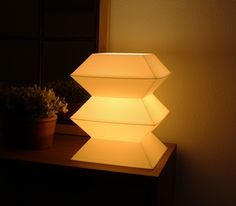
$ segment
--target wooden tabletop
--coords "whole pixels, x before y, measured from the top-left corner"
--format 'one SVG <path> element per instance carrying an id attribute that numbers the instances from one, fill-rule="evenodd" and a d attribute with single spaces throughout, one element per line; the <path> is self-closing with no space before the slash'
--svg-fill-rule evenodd
<path id="1" fill-rule="evenodd" d="M 144 176 L 158 177 L 166 164 L 171 155 L 175 152 L 176 148 L 176 144 L 166 143 L 167 150 L 163 156 L 154 169 L 143 169 L 127 167 L 116 166 L 100 164 L 75 161 L 71 160 L 71 157 L 85 144 L 89 137 L 83 133 L 79 135 L 69 134 L 60 134 L 56 133 L 54 140 L 54 143 L 52 147 L 44 150 L 31 150 L 16 148 L 12 148 L 0 145 L 0 159 L 9 160 L 14 160 L 30 162 L 70 167 L 85 169 L 98 170 L 112 172 L 141 175 Z"/>

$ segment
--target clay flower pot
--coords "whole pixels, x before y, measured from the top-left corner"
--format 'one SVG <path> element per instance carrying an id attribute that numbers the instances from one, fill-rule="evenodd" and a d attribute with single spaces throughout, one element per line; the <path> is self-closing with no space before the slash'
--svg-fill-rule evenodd
<path id="1" fill-rule="evenodd" d="M 57 116 L 53 116 L 55 117 L 43 118 L 35 119 L 31 120 L 27 119 L 12 118 L 14 119 L 6 118 L 3 121 L 3 131 L 4 143 L 9 146 L 19 147 L 23 148 L 32 149 L 45 149 L 51 147 L 53 143 L 54 136 L 57 118 Z"/>

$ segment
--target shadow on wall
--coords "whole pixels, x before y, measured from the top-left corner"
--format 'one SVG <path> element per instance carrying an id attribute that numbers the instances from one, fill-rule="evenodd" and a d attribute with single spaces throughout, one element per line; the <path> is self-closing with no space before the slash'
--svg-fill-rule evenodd
<path id="1" fill-rule="evenodd" d="M 157 93 L 160 100 L 169 107 L 171 112 L 164 122 L 159 126 L 155 132 L 162 141 L 175 142 L 178 144 L 178 154 L 176 196 L 176 205 L 224 205 L 231 206 L 235 205 L 234 195 L 235 197 L 236 173 L 236 167 L 234 163 L 236 156 L 235 120 L 236 108 L 236 98 L 234 86 L 236 71 L 236 63 L 234 55 L 218 54 L 180 54 L 174 56 L 166 55 L 163 59 L 171 59 L 166 61 L 172 69 L 172 74 L 166 83 L 162 85 Z"/>

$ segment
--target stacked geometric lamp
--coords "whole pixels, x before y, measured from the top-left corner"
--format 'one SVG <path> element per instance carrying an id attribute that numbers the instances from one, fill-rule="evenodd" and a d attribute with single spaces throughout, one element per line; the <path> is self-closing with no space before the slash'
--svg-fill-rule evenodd
<path id="1" fill-rule="evenodd" d="M 148 53 L 141 54 L 137 53 L 96 53 L 89 56 L 70 76 L 90 93 L 91 97 L 71 118 L 74 122 L 86 132 L 91 137 L 77 153 L 71 158 L 73 160 L 114 165 L 151 169 L 155 167 L 167 148 L 152 132 L 165 117 L 169 111 L 153 94 L 156 89 L 166 78 L 170 73 L 154 54 Z"/>

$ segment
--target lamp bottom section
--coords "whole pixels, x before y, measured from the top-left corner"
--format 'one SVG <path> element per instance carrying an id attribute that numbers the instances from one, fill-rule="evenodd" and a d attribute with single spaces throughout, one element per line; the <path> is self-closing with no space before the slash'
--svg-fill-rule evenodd
<path id="1" fill-rule="evenodd" d="M 72 160 L 79 161 L 96 163 L 123 166 L 139 168 L 152 169 L 154 168 L 165 152 L 167 148 L 152 132 L 143 138 L 141 142 L 135 142 L 117 141 L 104 139 L 100 139 L 90 138 L 86 143 L 72 158 Z"/>

